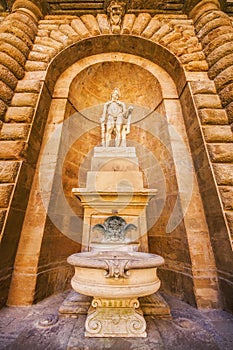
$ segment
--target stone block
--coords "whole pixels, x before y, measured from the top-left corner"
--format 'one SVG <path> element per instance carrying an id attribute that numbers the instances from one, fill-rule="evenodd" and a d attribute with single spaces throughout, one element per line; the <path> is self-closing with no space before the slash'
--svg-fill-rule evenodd
<path id="1" fill-rule="evenodd" d="M 219 190 L 221 195 L 221 197 L 224 207 L 225 210 L 233 210 L 233 187 L 231 186 L 219 186 Z"/>
<path id="2" fill-rule="evenodd" d="M 12 34 L 12 33 L 3 32 L 1 33 L 0 31 L 0 40 L 5 41 L 10 43 L 21 51 L 25 56 L 26 58 L 30 51 L 30 50 L 28 46 L 26 44 L 22 39 L 19 35 L 19 37 Z"/>
<path id="3" fill-rule="evenodd" d="M 110 34 L 110 28 L 107 15 L 105 14 L 97 14 L 97 17 L 96 17 L 100 30 L 102 34 Z"/>
<path id="4" fill-rule="evenodd" d="M 12 89 L 6 84 L 2 81 L 0 79 L 0 99 L 4 101 L 7 104 L 9 104 L 12 98 L 14 93 Z"/>
<path id="5" fill-rule="evenodd" d="M 233 122 L 233 100 L 232 102 L 228 104 L 225 108 L 227 112 L 228 120 L 229 118 L 229 123 L 232 124 Z"/>
<path id="6" fill-rule="evenodd" d="M 228 185 L 233 186 L 233 164 L 213 164 L 214 174 L 215 172 L 216 180 L 218 185 Z"/>
<path id="7" fill-rule="evenodd" d="M 163 24 L 153 35 L 151 38 L 154 42 L 159 42 L 163 37 L 171 32 L 172 32 L 172 28 L 167 24 Z"/>
<path id="8" fill-rule="evenodd" d="M 33 61 L 28 60 L 25 65 L 26 72 L 27 71 L 33 71 L 31 72 L 38 71 L 45 71 L 47 67 L 47 63 L 43 62 Z"/>
<path id="9" fill-rule="evenodd" d="M 36 37 L 35 41 L 35 45 L 36 44 L 44 46 L 47 46 L 53 48 L 58 52 L 63 48 L 63 45 L 59 42 L 51 38 L 47 38 L 46 36 L 46 38 Z"/>
<path id="10" fill-rule="evenodd" d="M 230 83 L 228 79 L 228 85 L 222 89 L 219 93 L 219 95 L 221 99 L 222 105 L 225 107 L 230 104 L 233 100 L 233 82 Z"/>
<path id="11" fill-rule="evenodd" d="M 55 56 L 57 52 L 57 50 L 51 47 L 46 46 L 44 45 L 34 44 L 33 49 L 33 51 L 44 53 L 49 55 L 50 57 L 50 58 Z M 58 39 L 56 38 L 54 39 L 58 41 Z"/>
<path id="12" fill-rule="evenodd" d="M 34 111 L 34 108 L 32 107 L 9 107 L 6 114 L 5 119 L 6 122 L 13 122 L 11 121 L 18 122 L 23 122 L 30 123 L 32 119 Z"/>
<path id="13" fill-rule="evenodd" d="M 210 144 L 208 145 L 208 149 L 211 159 L 212 162 L 221 163 L 233 163 L 233 143 L 225 143 L 223 144 Z"/>
<path id="14" fill-rule="evenodd" d="M 209 22 L 213 20 L 214 19 L 221 17 L 221 12 L 219 11 L 212 11 L 210 12 L 205 14 L 205 16 L 202 16 L 197 23 L 195 27 L 196 31 L 199 32 L 202 28 L 205 25 Z"/>
<path id="15" fill-rule="evenodd" d="M 233 63 L 232 65 L 223 70 L 222 72 L 218 74 L 214 80 L 214 82 L 218 91 L 224 88 L 224 86 L 225 86 L 231 82 L 233 74 Z"/>
<path id="16" fill-rule="evenodd" d="M 14 46 L 13 45 L 6 42 L 1 42 L 1 51 L 6 53 L 6 54 L 10 53 L 11 58 L 12 57 L 23 67 L 26 61 L 26 58 L 24 54 L 19 51 L 21 50 L 19 50 Z"/>
<path id="17" fill-rule="evenodd" d="M 15 75 L 17 79 L 22 79 L 24 75 L 24 70 L 22 66 L 13 58 L 7 54 L 3 52 L 0 52 L 0 64 L 4 65 L 5 66 Z"/>
<path id="18" fill-rule="evenodd" d="M 92 36 L 96 36 L 101 34 L 100 29 L 98 23 L 96 19 L 93 15 L 89 14 L 81 16 L 81 19 L 84 24 L 88 30 L 90 32 Z"/>
<path id="19" fill-rule="evenodd" d="M 40 81 L 36 80 L 26 80 L 22 79 L 24 80 L 19 81 L 16 88 L 16 92 L 18 92 L 23 93 L 21 92 L 39 93 L 42 83 Z"/>
<path id="20" fill-rule="evenodd" d="M 45 30 L 50 31 L 58 29 L 58 25 L 60 25 L 56 22 L 52 23 L 51 22 L 47 23 L 40 22 L 39 26 L 38 24 L 38 29 L 41 30 Z"/>
<path id="21" fill-rule="evenodd" d="M 150 21 L 148 25 L 146 27 L 142 33 L 142 37 L 149 38 L 160 28 L 162 24 L 161 21 L 158 20 L 157 16 L 154 16 Z"/>
<path id="22" fill-rule="evenodd" d="M 32 274 L 24 273 L 25 274 L 15 272 L 12 279 L 11 288 L 9 292 L 8 303 L 9 306 L 26 305 L 32 305 L 35 295 L 34 296 L 35 288 L 35 284 L 37 279 L 37 275 L 36 274 Z M 18 288 L 18 285 L 22 286 L 22 288 Z"/>
<path id="23" fill-rule="evenodd" d="M 218 95 L 206 94 L 198 94 L 194 96 L 194 98 L 195 102 L 198 109 L 209 108 L 214 108 L 218 109 L 222 108 L 221 102 L 219 97 Z"/>
<path id="24" fill-rule="evenodd" d="M 213 65 L 209 68 L 208 73 L 209 77 L 212 79 L 216 78 L 218 74 L 219 74 L 227 68 L 231 66 L 232 66 L 233 58 L 233 53 L 232 53 L 225 56 L 220 59 Z"/>
<path id="25" fill-rule="evenodd" d="M 5 113 L 7 109 L 7 104 L 3 101 L 0 99 L 0 120 L 4 120 Z"/>
<path id="26" fill-rule="evenodd" d="M 12 183 L 14 182 L 19 169 L 20 163 L 15 161 L 0 161 L 0 183 Z"/>
<path id="27" fill-rule="evenodd" d="M 13 98 L 12 101 L 12 106 L 16 106 L 23 107 L 23 106 L 34 107 L 36 104 L 38 98 L 38 94 L 36 93 L 15 93 Z"/>
<path id="28" fill-rule="evenodd" d="M 203 52 L 195 52 L 193 53 L 185 54 L 180 57 L 180 61 L 184 64 L 186 64 L 190 62 L 197 61 L 201 61 L 205 60 L 205 56 Z"/>
<path id="29" fill-rule="evenodd" d="M 77 32 L 80 37 L 80 38 L 84 39 L 90 37 L 91 35 L 87 28 L 81 20 L 80 18 L 76 18 L 78 19 L 73 19 L 71 22 L 71 27 Z"/>
<path id="30" fill-rule="evenodd" d="M 12 90 L 14 90 L 17 84 L 18 80 L 12 72 L 3 65 L 0 64 L 0 72 L 1 80 L 7 84 Z"/>
<path id="31" fill-rule="evenodd" d="M 80 38 L 78 34 L 70 25 L 66 24 L 62 24 L 59 26 L 59 30 L 65 35 L 73 42 L 79 39 Z"/>
<path id="32" fill-rule="evenodd" d="M 133 14 L 126 14 L 124 17 L 124 18 L 122 26 L 122 34 L 130 34 L 135 20 L 136 18 L 137 17 Z"/>
<path id="33" fill-rule="evenodd" d="M 46 72 L 38 71 L 35 71 L 31 72 L 25 72 L 25 80 L 38 80 L 43 81 L 45 80 Z"/>
<path id="34" fill-rule="evenodd" d="M 3 227 L 7 211 L 6 210 L 2 210 L 1 208 L 0 213 L 0 232 L 1 232 Z"/>
<path id="35" fill-rule="evenodd" d="M 200 119 L 202 124 L 209 124 L 224 125 L 228 125 L 228 118 L 224 109 L 206 108 L 204 108 L 198 111 Z"/>
<path id="36" fill-rule="evenodd" d="M 181 39 L 182 36 L 180 32 L 176 32 L 174 31 L 170 33 L 169 33 L 162 38 L 162 40 L 160 40 L 160 43 L 165 46 L 169 45 L 171 43 L 180 39 Z"/>
<path id="37" fill-rule="evenodd" d="M 216 280 L 214 278 L 204 277 L 200 278 L 200 276 L 195 282 L 195 293 L 197 297 L 196 301 L 198 306 L 203 309 L 210 308 L 218 308 L 219 306 L 219 292 L 217 286 Z"/>
<path id="38" fill-rule="evenodd" d="M 0 208 L 7 208 L 9 204 L 10 199 L 12 191 L 14 186 L 13 185 L 5 184 L 0 184 Z"/>
<path id="39" fill-rule="evenodd" d="M 192 61 L 184 65 L 185 69 L 185 70 L 189 71 L 198 72 L 204 71 L 208 71 L 208 65 L 206 61 L 204 60 L 200 60 L 202 61 Z"/>
<path id="40" fill-rule="evenodd" d="M 43 29 L 39 29 L 37 33 L 37 36 L 44 37 L 49 37 L 50 31 L 50 30 Z"/>
<path id="41" fill-rule="evenodd" d="M 146 13 L 140 13 L 136 19 L 135 20 L 132 29 L 132 34 L 135 35 L 140 35 L 143 31 L 149 22 L 150 22 L 151 18 L 150 14 Z"/>
<path id="42" fill-rule="evenodd" d="M 229 42 L 227 42 L 222 45 L 218 47 L 214 50 L 207 56 L 207 60 L 210 67 L 212 66 L 219 60 L 223 57 L 227 56 L 227 55 L 232 53 L 233 49 L 233 42 L 227 43 Z"/>
<path id="43" fill-rule="evenodd" d="M 232 240 L 233 242 L 233 210 L 229 211 L 226 211 L 225 213 L 229 226 Z"/>
<path id="44" fill-rule="evenodd" d="M 230 125 L 223 126 L 219 125 L 203 125 L 202 129 L 205 137 L 206 142 L 213 142 L 217 143 L 222 142 L 233 142 L 233 133 L 232 133 Z"/>
<path id="45" fill-rule="evenodd" d="M 210 80 L 199 80 L 197 81 L 190 82 L 190 84 L 192 92 L 194 95 L 199 94 L 217 94 L 214 82 Z"/>
<path id="46" fill-rule="evenodd" d="M 71 43 L 72 43 L 72 40 L 66 35 L 61 31 L 59 30 L 53 30 L 52 32 L 51 30 L 50 37 L 53 39 L 60 42 L 65 46 L 66 46 Z"/>
<path id="47" fill-rule="evenodd" d="M 23 153 L 25 146 L 25 142 L 19 141 L 1 141 L 0 144 L 0 159 L 4 159 L 8 160 L 13 159 L 21 159 L 22 155 L 23 157 Z"/>
<path id="48" fill-rule="evenodd" d="M 29 60 L 31 61 L 48 62 L 49 62 L 50 58 L 50 56 L 49 55 L 45 53 L 41 53 L 36 51 L 31 51 L 28 57 Z"/>

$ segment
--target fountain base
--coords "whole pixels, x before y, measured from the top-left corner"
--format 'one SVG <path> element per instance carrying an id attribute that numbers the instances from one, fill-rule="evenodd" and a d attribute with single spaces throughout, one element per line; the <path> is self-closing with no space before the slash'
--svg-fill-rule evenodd
<path id="1" fill-rule="evenodd" d="M 94 298 L 88 312 L 87 318 L 85 324 L 85 336 L 88 337 L 147 337 L 146 328 L 146 323 L 142 311 L 139 306 L 139 302 L 137 298 L 131 299 L 100 299 Z"/>

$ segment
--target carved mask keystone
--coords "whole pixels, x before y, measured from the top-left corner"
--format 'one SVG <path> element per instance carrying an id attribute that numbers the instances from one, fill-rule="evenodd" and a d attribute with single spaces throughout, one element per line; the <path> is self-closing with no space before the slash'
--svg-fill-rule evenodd
<path id="1" fill-rule="evenodd" d="M 126 0 L 122 0 L 124 1 L 106 1 L 105 4 L 105 8 L 107 13 L 111 28 L 113 34 L 117 34 L 120 33 L 122 22 L 124 15 L 125 14 L 127 9 L 126 6 L 128 5 L 128 1 Z"/>

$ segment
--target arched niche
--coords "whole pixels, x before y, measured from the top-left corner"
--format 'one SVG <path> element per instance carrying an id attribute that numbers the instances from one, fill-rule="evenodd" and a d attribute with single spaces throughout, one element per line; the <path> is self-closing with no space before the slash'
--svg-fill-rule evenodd
<path id="1" fill-rule="evenodd" d="M 30 229 L 31 237 L 36 236 L 36 242 L 32 239 L 26 247 L 20 245 L 16 261 L 17 271 L 12 281 L 10 301 L 14 300 L 20 285 L 20 272 L 34 280 L 27 293 L 21 296 L 21 304 L 28 304 L 69 286 L 69 279 L 72 272 L 65 259 L 68 255 L 80 249 L 80 236 L 82 232 L 82 212 L 70 195 L 73 184 L 77 185 L 77 176 L 86 156 L 100 141 L 98 122 L 87 113 L 95 107 L 97 112 L 109 94 L 115 80 L 106 86 L 106 76 L 98 72 L 100 95 L 96 94 L 94 102 L 85 105 L 85 90 L 80 89 L 81 81 L 90 70 L 96 68 L 101 69 L 108 64 L 110 72 L 121 65 L 125 75 L 119 76 L 118 82 L 125 90 L 124 100 L 129 103 L 133 100 L 138 119 L 132 126 L 132 132 L 129 136 L 129 140 L 143 146 L 141 157 L 145 162 L 143 169 L 147 169 L 147 175 L 151 180 L 151 186 L 164 189 L 158 194 L 158 202 L 153 203 L 148 212 L 149 238 L 149 251 L 163 255 L 167 263 L 161 270 L 161 277 L 165 291 L 179 296 L 192 304 L 198 304 L 201 291 L 196 284 L 196 270 L 203 269 L 207 271 L 209 265 L 213 266 L 213 258 L 211 253 L 207 261 L 194 255 L 197 229 L 206 233 L 204 240 L 208 239 L 208 230 L 206 226 L 203 209 L 192 164 L 181 105 L 179 97 L 186 83 L 184 70 L 175 56 L 163 47 L 149 41 L 131 36 L 117 36 L 113 35 L 87 39 L 72 45 L 64 50 L 51 62 L 46 75 L 45 85 L 51 97 L 49 114 L 46 126 L 38 164 L 21 238 L 22 243 L 26 234 Z M 144 105 L 137 97 L 137 88 L 134 95 L 130 89 L 130 70 L 137 72 L 142 85 L 141 92 L 146 85 L 142 77 L 146 75 L 153 85 L 150 91 L 145 92 Z M 31 255 L 36 252 L 33 262 L 35 268 L 28 271 L 20 262 L 23 256 Z M 32 214 L 40 216 L 41 223 L 40 230 L 26 217 Z M 75 96 L 77 87 L 84 96 L 80 99 Z M 35 197 L 40 194 L 40 201 L 34 207 Z M 198 218 L 198 225 L 194 228 L 191 223 Z M 40 103 L 45 98 L 42 92 Z M 207 283 L 212 283 L 207 275 Z M 135 86 L 139 85 L 136 78 Z M 159 173 L 158 177 L 152 175 Z"/>

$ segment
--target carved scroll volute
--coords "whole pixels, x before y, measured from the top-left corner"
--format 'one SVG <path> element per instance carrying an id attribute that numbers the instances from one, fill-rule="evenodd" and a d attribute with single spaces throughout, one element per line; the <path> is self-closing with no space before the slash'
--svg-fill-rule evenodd
<path id="1" fill-rule="evenodd" d="M 105 275 L 106 278 L 116 278 L 114 279 L 123 278 L 127 278 L 129 277 L 129 273 L 126 268 L 127 264 L 130 261 L 126 259 L 106 259 L 105 261 L 108 267 L 108 270 Z"/>

